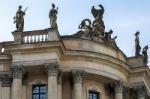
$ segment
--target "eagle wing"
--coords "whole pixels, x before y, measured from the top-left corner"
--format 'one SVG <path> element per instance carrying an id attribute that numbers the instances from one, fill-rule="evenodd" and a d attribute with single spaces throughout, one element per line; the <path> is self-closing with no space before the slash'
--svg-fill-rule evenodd
<path id="1" fill-rule="evenodd" d="M 91 12 L 95 19 L 98 15 L 98 13 L 99 11 L 94 8 L 94 5 L 91 10 Z"/>

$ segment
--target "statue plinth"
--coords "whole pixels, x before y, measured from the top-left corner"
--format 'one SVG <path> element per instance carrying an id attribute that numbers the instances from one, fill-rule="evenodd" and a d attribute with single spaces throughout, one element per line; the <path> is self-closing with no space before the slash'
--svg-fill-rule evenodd
<path id="1" fill-rule="evenodd" d="M 131 67 L 133 67 L 133 68 L 146 66 L 143 60 L 144 60 L 144 57 L 141 55 L 137 55 L 139 56 L 130 57 L 129 56 L 128 61 Z"/>
<path id="2" fill-rule="evenodd" d="M 49 28 L 48 31 L 48 41 L 59 41 L 60 36 L 59 35 L 58 29 L 56 28 Z"/>
<path id="3" fill-rule="evenodd" d="M 12 33 L 14 37 L 14 43 L 17 44 L 21 44 L 22 42 L 22 32 L 18 31 L 16 31 L 12 32 Z"/>

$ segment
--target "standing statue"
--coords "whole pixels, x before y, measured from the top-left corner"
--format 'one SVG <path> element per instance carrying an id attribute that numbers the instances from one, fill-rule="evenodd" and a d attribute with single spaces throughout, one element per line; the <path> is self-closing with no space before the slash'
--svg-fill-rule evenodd
<path id="1" fill-rule="evenodd" d="M 22 6 L 19 6 L 18 9 L 17 13 L 16 11 L 16 16 L 14 18 L 14 23 L 16 23 L 16 26 L 17 30 L 15 31 L 19 31 L 22 32 L 24 29 L 24 18 L 25 12 L 27 9 L 27 7 L 24 11 L 20 10 L 22 9 Z"/>
<path id="2" fill-rule="evenodd" d="M 135 56 L 141 55 L 140 54 L 141 48 L 139 40 L 139 36 L 140 32 L 139 31 L 135 33 Z"/>
<path id="3" fill-rule="evenodd" d="M 93 25 L 93 32 L 97 34 L 96 35 L 100 36 L 98 35 L 104 36 L 105 28 L 104 22 L 103 21 L 104 7 L 101 5 L 98 6 L 102 9 L 95 9 L 94 5 L 91 10 L 92 13 L 95 19 L 93 22 L 92 27 Z"/>
<path id="4" fill-rule="evenodd" d="M 148 62 L 148 55 L 147 54 L 148 46 L 145 46 L 143 49 L 142 53 L 144 57 L 144 60 L 143 61 L 146 66 Z"/>
<path id="5" fill-rule="evenodd" d="M 49 13 L 50 22 L 51 28 L 57 28 L 57 21 L 56 23 L 57 18 L 58 8 L 58 6 L 56 10 L 55 8 L 55 4 L 52 4 L 52 8 Z"/>

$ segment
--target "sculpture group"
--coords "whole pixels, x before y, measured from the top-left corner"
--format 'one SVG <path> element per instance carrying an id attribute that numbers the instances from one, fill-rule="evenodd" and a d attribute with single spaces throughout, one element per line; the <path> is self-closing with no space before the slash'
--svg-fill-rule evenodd
<path id="1" fill-rule="evenodd" d="M 79 27 L 80 31 L 73 35 L 73 37 L 76 37 L 86 39 L 98 41 L 103 42 L 110 45 L 116 47 L 117 49 L 117 45 L 115 41 L 115 39 L 118 37 L 116 36 L 112 38 L 113 30 L 108 31 L 110 32 L 105 32 L 105 27 L 103 19 L 104 10 L 105 11 L 103 6 L 101 5 L 97 5 L 101 8 L 99 9 L 95 9 L 94 5 L 91 9 L 91 12 L 94 18 L 93 22 L 89 19 L 83 19 L 80 24 Z M 16 25 L 16 32 L 23 32 L 24 28 L 24 17 L 26 13 L 27 7 L 23 12 L 22 10 L 22 6 L 19 6 L 18 9 L 17 13 L 16 11 L 16 16 L 14 18 L 14 22 Z M 52 8 L 50 9 L 49 14 L 50 24 L 51 28 L 56 29 L 58 28 L 57 23 L 58 6 L 56 9 L 55 4 L 52 4 Z M 141 49 L 139 37 L 140 32 L 139 31 L 135 33 L 135 56 L 137 56 L 141 55 L 140 53 Z M 144 58 L 143 59 L 144 64 L 146 65 L 148 62 L 148 56 L 147 54 L 148 46 L 145 46 L 143 49 L 142 54 Z"/>
<path id="2" fill-rule="evenodd" d="M 16 32 L 23 32 L 24 28 L 24 17 L 26 13 L 25 13 L 28 8 L 28 6 L 23 12 L 22 7 L 23 6 L 19 6 L 18 9 L 17 13 L 16 11 L 16 16 L 14 18 L 14 22 L 16 25 Z M 57 28 L 57 20 L 58 6 L 56 10 L 55 8 L 55 4 L 52 4 L 52 8 L 49 13 L 50 22 L 51 28 Z"/>
<path id="3" fill-rule="evenodd" d="M 140 32 L 138 30 L 135 34 L 135 56 L 140 56 L 141 54 L 140 53 L 141 49 L 139 37 Z M 148 45 L 147 45 L 143 48 L 142 52 L 143 58 L 144 56 L 143 61 L 146 66 L 148 62 L 148 56 L 147 52 L 148 48 Z"/>

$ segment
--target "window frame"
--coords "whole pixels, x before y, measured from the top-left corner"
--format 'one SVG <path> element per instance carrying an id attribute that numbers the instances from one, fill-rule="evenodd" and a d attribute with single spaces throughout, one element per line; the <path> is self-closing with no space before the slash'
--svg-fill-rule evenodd
<path id="1" fill-rule="evenodd" d="M 90 94 L 92 94 L 92 99 L 94 99 L 93 96 L 95 93 L 97 96 L 97 98 L 95 99 L 100 99 L 100 92 L 93 90 L 89 90 L 88 93 L 88 99 L 90 99 Z"/>
<path id="2" fill-rule="evenodd" d="M 46 84 L 36 84 L 32 85 L 32 99 L 34 99 L 34 95 L 38 95 L 38 99 L 40 99 L 40 98 L 41 95 L 45 95 L 46 97 L 45 99 L 47 99 L 47 87 Z M 38 89 L 38 93 L 34 93 L 34 88 L 36 87 L 40 88 Z M 41 92 L 41 87 L 46 87 L 45 92 Z"/>

